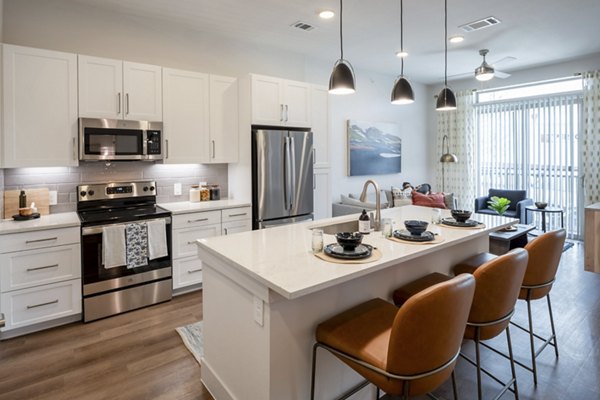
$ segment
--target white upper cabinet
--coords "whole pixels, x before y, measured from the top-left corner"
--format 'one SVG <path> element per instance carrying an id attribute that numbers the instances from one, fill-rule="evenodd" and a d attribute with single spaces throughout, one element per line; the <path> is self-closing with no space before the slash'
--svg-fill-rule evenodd
<path id="1" fill-rule="evenodd" d="M 259 125 L 292 126 L 295 127 L 311 127 L 310 113 L 311 109 L 310 102 L 310 85 L 306 83 L 258 75 L 251 75 L 252 85 L 252 123 Z"/>
<path id="2" fill-rule="evenodd" d="M 315 168 L 327 168 L 330 166 L 329 161 L 329 121 L 328 117 L 329 103 L 329 97 L 328 88 L 311 84 L 311 105 L 312 113 L 311 113 L 314 149 Z"/>
<path id="3" fill-rule="evenodd" d="M 73 166 L 78 164 L 77 155 L 77 56 L 73 54 L 11 45 L 2 45 L 3 85 L 2 166 L 6 168 L 25 167 Z"/>
<path id="4" fill-rule="evenodd" d="M 238 83 L 236 78 L 227 77 L 165 68 L 163 72 L 163 102 L 166 163 L 220 163 L 237 162 L 238 156 Z"/>
<path id="5" fill-rule="evenodd" d="M 165 163 L 199 163 L 209 158 L 209 78 L 208 74 L 164 68 L 163 73 L 163 111 L 164 115 L 163 128 L 165 140 Z"/>
<path id="6" fill-rule="evenodd" d="M 141 64 L 118 60 L 79 55 L 78 59 L 79 79 L 79 117 L 122 119 L 135 120 L 162 121 L 162 67 L 153 65 Z"/>
<path id="7" fill-rule="evenodd" d="M 238 161 L 238 134 L 239 130 L 238 115 L 238 81 L 236 78 L 214 75 L 210 75 L 210 145 L 209 162 L 214 163 L 229 163 Z"/>

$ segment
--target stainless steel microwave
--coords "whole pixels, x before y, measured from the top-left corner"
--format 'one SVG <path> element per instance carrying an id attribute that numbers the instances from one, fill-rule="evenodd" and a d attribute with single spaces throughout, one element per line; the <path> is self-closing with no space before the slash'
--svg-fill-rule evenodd
<path id="1" fill-rule="evenodd" d="M 80 160 L 95 161 L 154 161 L 163 159 L 162 138 L 162 122 L 137 121 L 93 118 L 79 118 L 79 150 Z"/>

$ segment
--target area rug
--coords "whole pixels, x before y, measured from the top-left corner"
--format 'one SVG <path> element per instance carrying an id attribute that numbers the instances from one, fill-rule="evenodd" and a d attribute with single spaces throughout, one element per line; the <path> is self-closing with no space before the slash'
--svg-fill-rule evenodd
<path id="1" fill-rule="evenodd" d="M 181 327 L 176 328 L 177 333 L 179 334 L 184 344 L 200 365 L 203 354 L 203 342 L 202 325 L 202 321 Z"/>
<path id="2" fill-rule="evenodd" d="M 573 242 L 565 241 L 563 248 L 563 252 L 569 249 L 574 246 L 574 243 Z"/>

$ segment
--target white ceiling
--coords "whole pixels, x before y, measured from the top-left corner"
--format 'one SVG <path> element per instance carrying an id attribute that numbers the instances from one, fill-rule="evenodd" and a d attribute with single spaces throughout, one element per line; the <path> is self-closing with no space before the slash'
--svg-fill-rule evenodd
<path id="1" fill-rule="evenodd" d="M 463 34 L 466 40 L 459 44 L 449 44 L 448 76 L 470 72 L 482 62 L 477 50 L 484 48 L 491 49 L 487 58 L 489 63 L 508 56 L 517 57 L 515 61 L 501 65 L 503 71 L 517 70 L 537 65 L 556 63 L 600 52 L 600 0 L 448 0 L 448 35 Z M 316 11 L 326 8 L 339 12 L 339 2 L 335 0 L 71 0 L 75 2 L 123 14 L 159 20 L 202 32 L 208 32 L 251 43 L 283 49 L 334 63 L 339 56 L 339 15 L 330 20 L 320 20 Z M 392 75 L 398 74 L 401 62 L 393 55 L 399 48 L 399 0 L 345 0 L 344 5 L 344 55 L 355 67 Z M 444 45 L 443 16 L 444 0 L 404 0 L 404 47 L 410 54 L 405 63 L 405 74 L 412 80 L 424 83 L 434 83 L 443 80 L 443 55 Z M 502 24 L 469 33 L 462 32 L 457 26 L 490 16 L 500 19 Z M 317 29 L 307 32 L 289 27 L 298 20 L 314 25 Z"/>

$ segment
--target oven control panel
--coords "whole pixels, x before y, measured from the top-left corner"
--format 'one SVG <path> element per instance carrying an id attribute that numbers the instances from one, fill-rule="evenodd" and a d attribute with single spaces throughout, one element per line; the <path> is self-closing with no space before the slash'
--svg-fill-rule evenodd
<path id="1" fill-rule="evenodd" d="M 94 184 L 86 184 L 77 186 L 78 198 L 78 202 L 109 199 L 128 198 L 143 196 L 156 196 L 156 181 L 143 181 L 139 182 L 116 183 Z"/>

